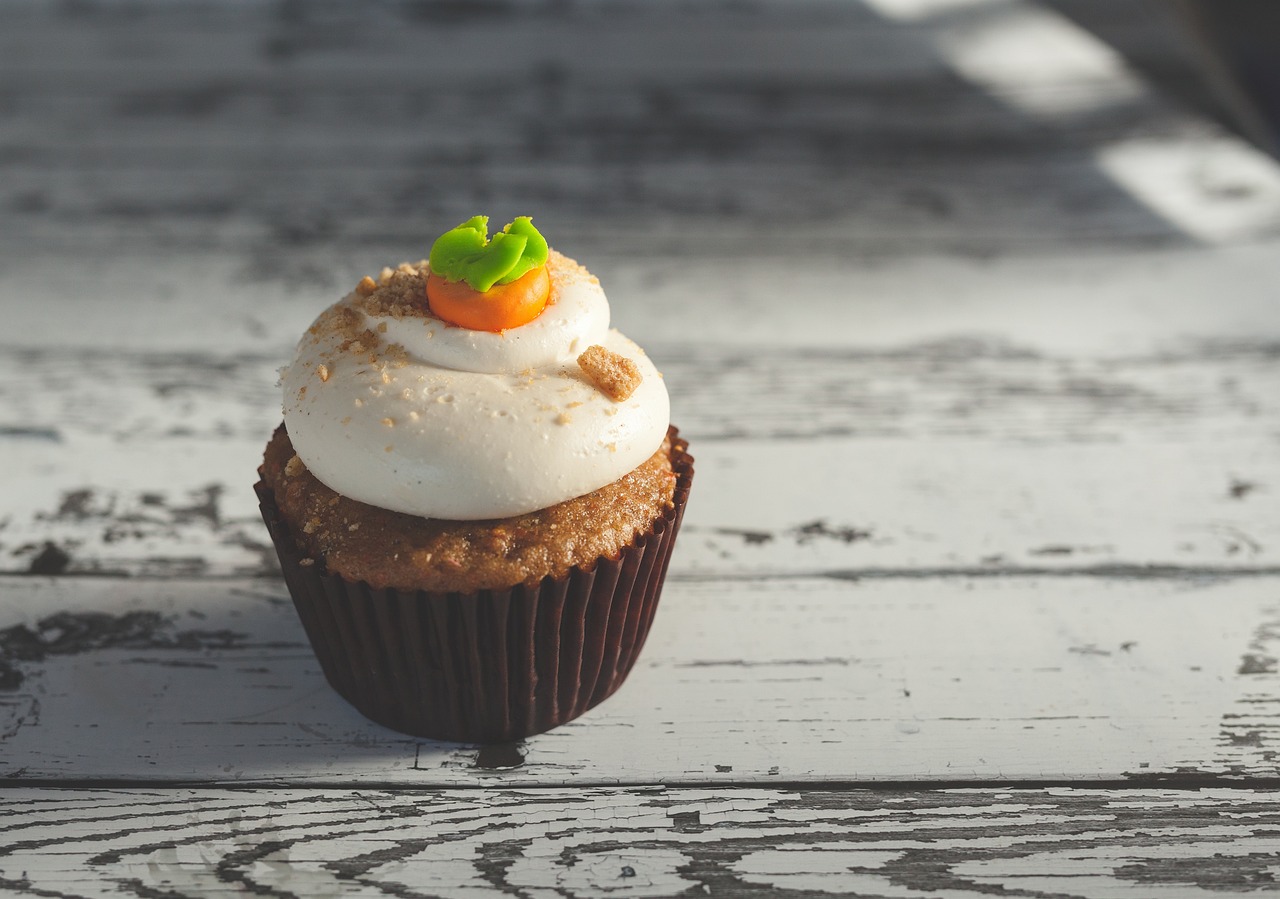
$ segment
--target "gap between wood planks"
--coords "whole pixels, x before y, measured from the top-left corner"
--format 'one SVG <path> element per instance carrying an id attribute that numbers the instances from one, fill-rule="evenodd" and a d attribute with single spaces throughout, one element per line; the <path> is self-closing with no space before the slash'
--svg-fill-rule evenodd
<path id="1" fill-rule="evenodd" d="M 1115 563 L 1070 567 L 1039 567 L 1035 566 L 987 568 L 975 566 L 904 568 L 881 567 L 777 572 L 756 572 L 737 574 L 714 572 L 668 572 L 667 581 L 692 583 L 782 581 L 811 579 L 855 582 L 862 580 L 919 580 L 963 577 L 983 579 L 1039 577 L 1066 578 L 1095 578 L 1121 580 L 1226 580 L 1238 578 L 1260 578 L 1280 575 L 1280 566 L 1259 566 L 1140 564 Z M 100 571 L 51 573 L 39 571 L 0 571 L 0 587 L 6 578 L 43 578 L 88 581 L 99 579 L 111 581 L 130 580 L 146 582 L 191 580 L 190 575 L 138 574 L 125 571 Z M 244 574 L 220 573 L 199 576 L 201 582 L 241 582 L 247 580 Z M 264 573 L 257 577 L 263 582 L 279 582 L 275 575 Z"/>
<path id="2" fill-rule="evenodd" d="M 18 791 L 0 805 L 22 816 L 1 828 L 12 848 L 0 849 L 0 885 L 20 895 L 96 895 L 123 890 L 141 895 L 222 895 L 232 891 L 277 895 L 420 895 L 425 886 L 435 895 L 683 895 L 698 889 L 711 894 L 954 896 L 1009 894 L 1044 897 L 1109 896 L 1237 895 L 1273 884 L 1277 795 L 1236 789 L 1190 793 L 1166 790 L 1108 791 L 1079 789 L 871 792 L 665 789 L 390 793 L 375 791 L 263 790 L 253 794 L 200 790 L 179 796 L 160 791 Z"/>
<path id="3" fill-rule="evenodd" d="M 520 793 L 547 794 L 593 790 L 612 790 L 628 793 L 711 790 L 722 793 L 768 790 L 772 792 L 815 792 L 890 795 L 908 793 L 938 794 L 959 790 L 984 790 L 995 791 L 1071 789 L 1084 791 L 1137 792 L 1155 789 L 1182 792 L 1223 789 L 1258 791 L 1280 791 L 1280 776 L 1250 777 L 1194 773 L 1180 774 L 1135 774 L 1125 779 L 1058 778 L 1010 780 L 985 779 L 940 781 L 928 780 L 824 780 L 686 781 L 619 784 L 605 779 L 576 782 L 570 785 L 504 785 L 498 777 L 483 783 L 421 786 L 392 782 L 308 781 L 304 784 L 278 780 L 225 783 L 214 780 L 78 779 L 0 777 L 0 790 L 31 789 L 64 791 L 89 790 L 112 790 L 252 792 L 267 790 L 285 790 L 293 792 L 315 792 L 337 790 L 392 793 L 422 796 L 456 792 L 490 792 L 501 789 Z"/>

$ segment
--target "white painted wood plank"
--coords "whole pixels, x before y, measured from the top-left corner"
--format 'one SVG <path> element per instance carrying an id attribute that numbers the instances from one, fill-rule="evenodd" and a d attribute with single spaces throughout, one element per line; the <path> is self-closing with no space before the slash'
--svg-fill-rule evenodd
<path id="1" fill-rule="evenodd" d="M 4 657 L 0 774 L 9 783 L 107 780 L 425 786 L 822 782 L 1096 780 L 1275 776 L 1275 731 L 1278 577 L 1101 579 L 1072 575 L 1054 577 L 711 580 L 672 579 L 639 666 L 618 694 L 577 721 L 508 750 L 510 771 L 485 767 L 503 759 L 464 745 L 415 740 L 366 722 L 325 685 L 282 588 L 258 581 L 0 580 L 0 651 Z"/>
<path id="2" fill-rule="evenodd" d="M 879 569 L 1006 569 L 1143 565 L 1274 567 L 1280 532 L 1273 494 L 1280 482 L 1272 435 L 1280 416 L 1280 355 L 1271 339 L 1211 340 L 1129 356 L 1078 356 L 959 337 L 891 348 L 809 349 L 651 343 L 673 393 L 674 418 L 693 442 L 700 474 L 674 570 L 683 573 L 787 573 Z M 288 351 L 231 353 L 45 348 L 0 350 L 0 452 L 8 487 L 0 522 L 0 571 L 216 576 L 272 573 L 274 566 L 250 487 L 267 436 L 279 421 L 275 367 Z"/>
<path id="3" fill-rule="evenodd" d="M 109 897 L 123 893 L 209 897 L 264 893 L 282 897 L 411 895 L 568 897 L 585 895 L 668 896 L 685 891 L 715 895 L 850 895 L 915 899 L 974 899 L 997 892 L 1036 897 L 1212 899 L 1271 891 L 1276 881 L 1280 803 L 1275 792 L 1051 789 L 882 792 L 761 789 L 652 789 L 431 792 L 256 790 L 7 791 L 0 803 L 7 824 L 0 834 L 0 886 L 11 896 Z"/>
<path id="4" fill-rule="evenodd" d="M 662 366 L 681 424 L 696 427 L 700 439 L 759 439 L 817 441 L 825 439 L 955 438 L 1044 443 L 1113 443 L 1137 440 L 1251 439 L 1266 433 L 1280 413 L 1280 332 L 1275 339 L 1233 340 L 1209 337 L 1140 354 L 1095 356 L 1039 352 L 1030 346 L 954 333 L 947 339 L 892 346 L 793 347 L 722 344 L 713 340 L 649 343 L 648 353 Z M 80 435 L 127 443 L 185 437 L 219 440 L 257 438 L 279 422 L 278 368 L 293 355 L 287 346 L 271 351 L 180 352 L 160 346 L 158 334 L 149 349 L 0 346 L 0 425 L 8 436 L 42 437 L 50 443 Z"/>
<path id="5" fill-rule="evenodd" d="M 1188 353 L 1219 342 L 1270 345 L 1280 339 L 1276 294 L 1280 240 L 1239 247 L 966 259 L 919 252 L 908 260 L 832 259 L 819 247 L 793 257 L 781 252 L 747 259 L 727 248 L 709 258 L 688 257 L 678 240 L 637 260 L 619 258 L 626 241 L 584 247 L 549 229 L 558 247 L 577 256 L 597 274 L 610 296 L 614 325 L 644 345 L 688 343 L 692 327 L 713 347 L 900 350 L 920 344 L 961 339 L 1027 352 L 1084 359 Z M 436 219 L 409 238 L 362 251 L 295 250 L 269 244 L 270 265 L 260 265 L 235 253 L 137 250 L 84 265 L 69 265 L 65 256 L 36 252 L 22 258 L 0 258 L 0 306 L 5 312 L 4 348 L 85 350 L 126 349 L 221 355 L 262 354 L 284 363 L 287 351 L 320 311 L 350 290 L 363 275 L 426 253 Z"/>
<path id="6" fill-rule="evenodd" d="M 780 440 L 699 440 L 697 424 L 688 429 L 698 466 L 697 481 L 673 562 L 674 576 L 751 575 L 933 571 L 1007 572 L 1070 569 L 1123 572 L 1146 566 L 1171 566 L 1189 571 L 1276 570 L 1280 560 L 1280 517 L 1274 513 L 1280 466 L 1272 447 L 1262 440 L 1043 444 L 967 438 Z M 58 445 L 35 438 L 9 438 L 4 454 L 10 480 L 0 525 L 0 571 L 178 577 L 279 576 L 251 486 L 268 429 L 262 439 L 215 439 L 201 434 L 124 442 L 66 433 Z"/>

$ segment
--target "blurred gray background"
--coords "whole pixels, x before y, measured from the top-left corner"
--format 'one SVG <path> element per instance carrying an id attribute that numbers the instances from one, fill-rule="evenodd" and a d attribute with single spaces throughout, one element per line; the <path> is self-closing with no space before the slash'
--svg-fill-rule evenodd
<path id="1" fill-rule="evenodd" d="M 1029 118 L 958 76 L 919 33 L 884 15 L 884 4 L 839 0 L 800 0 L 783 4 L 633 0 L 611 2 L 189 3 L 18 0 L 0 9 L 0 268 L 37 254 L 80 259 L 188 251 L 234 253 L 248 278 L 330 281 L 334 264 L 419 256 L 433 233 L 481 210 L 503 219 L 528 212 L 569 251 L 650 254 L 786 254 L 795 246 L 871 256 L 904 248 L 981 254 L 1012 239 L 1056 246 L 1119 238 L 1175 242 L 1179 235 L 1138 207 L 1125 216 L 1100 201 L 1097 216 L 1053 216 L 1054 204 L 1080 203 L 1080 164 L 1063 153 L 1170 127 L 1163 101 L 1204 113 L 1270 152 L 1275 145 L 1277 5 L 1266 0 L 1048 0 L 1044 5 L 1120 55 L 1161 94 L 1083 107 L 1050 123 Z M 938 3 L 937 28 L 990 31 L 1017 12 L 1001 3 Z M 1069 179 L 1075 198 L 1054 193 Z"/>

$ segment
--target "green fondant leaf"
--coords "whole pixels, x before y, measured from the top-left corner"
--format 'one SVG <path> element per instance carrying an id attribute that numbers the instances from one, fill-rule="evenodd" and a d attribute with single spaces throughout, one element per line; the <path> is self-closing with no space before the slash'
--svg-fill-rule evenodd
<path id="1" fill-rule="evenodd" d="M 511 283 L 528 272 L 545 264 L 548 257 L 548 245 L 545 239 L 532 224 L 530 217 L 522 216 L 515 219 L 502 230 L 504 234 L 524 237 L 527 241 L 522 254 L 512 269 L 497 282 L 503 284 Z"/>
<path id="2" fill-rule="evenodd" d="M 548 255 L 548 243 L 532 224 L 530 217 L 518 217 L 490 240 L 487 239 L 487 216 L 476 216 L 439 237 L 432 246 L 429 256 L 430 270 L 450 281 L 464 281 L 474 290 L 485 292 L 496 284 L 508 284 L 545 263 Z"/>

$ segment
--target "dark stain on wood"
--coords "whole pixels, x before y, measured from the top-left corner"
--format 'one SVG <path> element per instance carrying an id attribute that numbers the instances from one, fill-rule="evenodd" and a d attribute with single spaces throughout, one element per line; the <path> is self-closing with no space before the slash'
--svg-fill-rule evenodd
<path id="1" fill-rule="evenodd" d="M 1181 857 L 1151 858 L 1138 863 L 1127 864 L 1116 869 L 1115 874 L 1119 878 L 1158 889 L 1162 886 L 1176 892 L 1189 885 L 1211 892 L 1238 891 L 1274 891 L 1278 883 L 1275 872 L 1275 854 L 1268 852 L 1241 854 L 1216 854 L 1208 858 L 1201 856 L 1190 858 Z"/>
<path id="2" fill-rule="evenodd" d="M 1029 550 L 1029 555 L 1040 556 L 1061 556 L 1070 555 L 1075 552 L 1075 548 L 1071 546 L 1061 545 L 1050 545 Z"/>
<path id="3" fill-rule="evenodd" d="M 203 669 L 216 670 L 218 665 L 208 662 L 181 660 L 173 660 L 138 658 L 127 659 L 125 664 L 153 665 L 161 667 L 178 668 Z"/>
<path id="4" fill-rule="evenodd" d="M 1228 494 L 1229 498 L 1238 500 L 1246 498 L 1249 494 L 1259 489 L 1260 485 L 1258 483 L 1244 480 L 1237 478 L 1232 478 L 1228 490 Z"/>
<path id="5" fill-rule="evenodd" d="M 773 534 L 769 532 L 729 528 L 711 528 L 709 532 L 729 536 L 740 537 L 746 545 L 762 545 L 771 542 L 775 539 Z"/>
<path id="6" fill-rule="evenodd" d="M 1240 693 L 1234 704 L 1221 716 L 1216 744 L 1218 751 L 1210 765 L 1253 777 L 1275 775 L 1277 752 L 1274 746 L 1278 702 L 1273 693 L 1275 676 L 1280 670 L 1280 622 L 1275 608 L 1268 609 L 1268 616 L 1256 625 L 1235 672 L 1241 679 L 1239 683 Z"/>
<path id="7" fill-rule="evenodd" d="M 50 427 L 0 425 L 0 439 L 25 439 L 58 443 L 63 439 L 58 429 Z"/>
<path id="8" fill-rule="evenodd" d="M 677 663 L 673 667 L 682 668 L 730 667 L 750 668 L 793 667 L 812 667 L 837 666 L 846 667 L 852 664 L 857 664 L 859 660 L 854 658 L 830 657 L 813 658 L 771 659 L 748 660 L 744 659 L 710 660 L 701 660 Z"/>
<path id="9" fill-rule="evenodd" d="M 1267 675 L 1277 673 L 1277 659 L 1272 656 L 1252 652 L 1244 654 L 1236 674 L 1243 675 Z"/>
<path id="10" fill-rule="evenodd" d="M 501 770 L 519 768 L 525 763 L 524 744 L 520 742 L 508 742 L 486 745 L 480 748 L 475 757 L 472 767 L 479 769 L 492 770 Z"/>
<path id="11" fill-rule="evenodd" d="M 1258 730 L 1250 730 L 1243 733 L 1231 733 L 1225 734 L 1230 744 L 1234 746 L 1240 746 L 1261 747 L 1263 744 L 1262 733 Z"/>
<path id="12" fill-rule="evenodd" d="M 11 691 L 19 688 L 26 678 L 20 667 L 24 663 L 38 662 L 52 656 L 69 656 L 110 648 L 197 650 L 209 648 L 228 649 L 244 643 L 246 635 L 228 630 L 170 632 L 171 623 L 157 612 L 132 612 L 121 614 L 60 612 L 40 619 L 33 628 L 20 624 L 0 630 L 0 689 Z"/>
<path id="13" fill-rule="evenodd" d="M 1086 656 L 1098 656 L 1103 657 L 1112 655 L 1111 651 L 1102 649 L 1093 644 L 1089 644 L 1081 646 L 1073 646 L 1068 648 L 1068 652 L 1079 655 Z"/>
<path id="14" fill-rule="evenodd" d="M 27 570 L 30 575 L 41 575 L 54 576 L 63 574 L 67 569 L 72 559 L 66 551 L 52 542 L 46 542 L 41 550 L 32 560 Z"/>
<path id="15" fill-rule="evenodd" d="M 197 491 L 196 501 L 189 505 L 170 508 L 170 513 L 175 524 L 184 524 L 192 521 L 203 520 L 213 529 L 217 529 L 222 521 L 219 506 L 219 501 L 224 489 L 221 484 L 211 484 Z"/>
<path id="16" fill-rule="evenodd" d="M 102 516 L 110 514 L 110 509 L 96 511 L 91 509 L 91 503 L 94 497 L 94 491 L 88 487 L 65 492 L 62 496 L 58 509 L 48 519 L 60 521 L 84 521 L 95 515 Z"/>
<path id="17" fill-rule="evenodd" d="M 854 582 L 863 580 L 916 579 L 930 579 L 940 577 L 961 577 L 977 579 L 1008 578 L 1104 578 L 1120 580 L 1171 580 L 1200 583 L 1241 578 L 1272 577 L 1280 574 L 1280 566 L 1196 565 L 1109 563 L 1069 567 L 1011 566 L 947 566 L 912 568 L 871 567 L 852 569 L 833 569 L 776 575 L 755 573 L 742 577 L 757 581 L 789 579 L 802 576 Z M 683 573 L 676 573 L 668 579 L 696 581 L 714 576 Z M 732 574 L 715 574 L 716 579 L 735 580 Z"/>
<path id="18" fill-rule="evenodd" d="M 226 487 L 216 482 L 186 491 L 186 500 L 176 500 L 157 490 L 111 492 L 87 486 L 64 491 L 53 510 L 35 512 L 25 524 L 33 536 L 49 536 L 42 542 L 29 542 L 7 550 L 7 555 L 25 560 L 19 566 L 4 573 L 17 574 L 178 577 L 208 574 L 210 562 L 201 549 L 226 546 L 243 548 L 249 555 L 233 567 L 232 574 L 254 576 L 275 576 L 279 565 L 256 516 L 228 518 L 221 509 Z M 151 555 L 122 556 L 118 551 L 103 553 L 103 546 L 137 545 L 161 550 Z M 0 525 L 7 527 L 11 520 L 5 519 Z"/>
<path id="19" fill-rule="evenodd" d="M 682 811 L 669 813 L 669 818 L 674 829 L 682 833 L 698 833 L 707 828 L 702 824 L 700 811 L 695 809 L 691 811 Z"/>
<path id="20" fill-rule="evenodd" d="M 796 544 L 803 545 L 821 539 L 828 539 L 847 544 L 869 539 L 873 536 L 873 532 L 869 529 L 860 528 L 851 526 L 830 526 L 825 519 L 819 519 L 808 523 L 800 525 L 788 532 L 795 540 Z"/>

